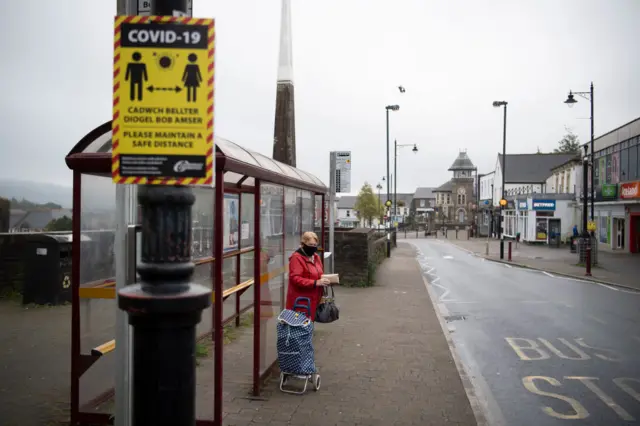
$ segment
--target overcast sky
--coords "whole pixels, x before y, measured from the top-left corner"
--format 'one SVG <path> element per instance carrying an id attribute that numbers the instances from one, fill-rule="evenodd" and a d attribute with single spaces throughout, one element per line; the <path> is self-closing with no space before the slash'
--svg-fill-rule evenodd
<path id="1" fill-rule="evenodd" d="M 640 58 L 637 45 L 640 35 L 640 0 L 392 0 L 293 0 L 292 10 L 298 166 L 327 181 L 329 150 L 352 150 L 354 191 L 366 180 L 375 186 L 386 171 L 385 104 L 398 103 L 402 108 L 391 116 L 391 137 L 402 143 L 418 143 L 418 155 L 402 149 L 399 158 L 398 192 L 413 192 L 417 186 L 439 186 L 451 176 L 447 169 L 463 148 L 482 173 L 493 170 L 502 139 L 502 112 L 491 105 L 494 100 L 509 101 L 507 152 L 517 153 L 553 150 L 568 125 L 585 141 L 589 138 L 588 102 L 581 98 L 572 110 L 563 104 L 569 89 L 586 92 L 592 79 L 595 84 L 596 136 L 640 116 Z M 84 134 L 111 117 L 113 16 L 116 12 L 116 0 L 4 1 L 1 51 L 0 178 L 19 178 L 71 185 L 71 177 L 63 157 Z M 194 0 L 194 16 L 216 18 L 216 133 L 250 149 L 272 156 L 272 148 L 281 5 L 279 0 Z M 407 88 L 403 95 L 397 91 L 398 84 Z"/>

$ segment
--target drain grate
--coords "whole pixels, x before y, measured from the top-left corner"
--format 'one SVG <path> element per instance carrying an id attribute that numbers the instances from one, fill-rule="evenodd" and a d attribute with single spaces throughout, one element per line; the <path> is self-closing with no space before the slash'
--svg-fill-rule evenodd
<path id="1" fill-rule="evenodd" d="M 446 322 L 461 321 L 462 321 L 466 320 L 467 316 L 465 315 L 452 315 L 444 317 L 444 318 Z"/>

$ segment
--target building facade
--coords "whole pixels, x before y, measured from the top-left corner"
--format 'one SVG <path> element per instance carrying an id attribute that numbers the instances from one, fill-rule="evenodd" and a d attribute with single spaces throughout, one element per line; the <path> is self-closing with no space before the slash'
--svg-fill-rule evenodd
<path id="1" fill-rule="evenodd" d="M 505 237 L 512 238 L 520 237 L 523 241 L 552 244 L 568 239 L 579 215 L 579 208 L 576 196 L 576 187 L 570 183 L 578 181 L 577 176 L 582 171 L 575 166 L 579 161 L 574 154 L 559 153 L 547 154 L 538 153 L 534 154 L 507 154 L 506 159 L 506 169 L 503 156 L 498 153 L 495 170 L 479 177 L 480 209 L 479 230 L 482 235 L 498 236 L 501 222 Z M 505 197 L 507 204 L 501 211 L 499 203 L 502 197 L 502 182 L 503 170 L 506 170 L 505 178 Z M 558 176 L 558 185 L 555 184 L 555 176 Z"/>
<path id="2" fill-rule="evenodd" d="M 410 215 L 413 215 L 416 223 L 426 226 L 428 229 L 432 229 L 435 212 L 435 195 L 433 191 L 436 188 L 430 187 L 418 187 L 413 195 L 410 207 Z"/>
<path id="3" fill-rule="evenodd" d="M 594 140 L 594 153 L 593 158 L 594 172 L 593 181 L 595 188 L 594 211 L 595 209 L 596 235 L 601 247 L 633 253 L 640 253 L 640 117 L 601 136 Z"/>
<path id="4" fill-rule="evenodd" d="M 472 211 L 474 204 L 474 184 L 475 180 L 474 177 L 475 167 L 465 151 L 461 151 L 449 169 L 453 174 L 452 179 L 442 185 L 434 190 L 436 207 L 436 224 L 445 225 L 470 225 L 473 221 Z"/>

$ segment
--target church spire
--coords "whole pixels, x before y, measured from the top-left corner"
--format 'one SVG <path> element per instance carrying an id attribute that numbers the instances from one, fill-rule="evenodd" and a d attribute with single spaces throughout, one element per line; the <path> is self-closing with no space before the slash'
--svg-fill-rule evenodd
<path id="1" fill-rule="evenodd" d="M 294 167 L 296 166 L 295 125 L 295 110 L 294 97 L 292 51 L 291 10 L 290 0 L 282 0 L 280 43 L 277 83 L 276 105 L 274 130 L 273 159 Z"/>

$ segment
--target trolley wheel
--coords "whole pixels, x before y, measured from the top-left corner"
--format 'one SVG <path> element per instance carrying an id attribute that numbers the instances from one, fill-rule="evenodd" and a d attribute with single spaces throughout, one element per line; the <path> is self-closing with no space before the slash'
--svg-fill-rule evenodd
<path id="1" fill-rule="evenodd" d="M 321 378 L 319 374 L 315 374 L 312 379 L 313 381 L 313 385 L 314 391 L 318 391 L 320 389 L 321 383 Z"/>

